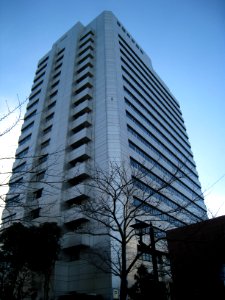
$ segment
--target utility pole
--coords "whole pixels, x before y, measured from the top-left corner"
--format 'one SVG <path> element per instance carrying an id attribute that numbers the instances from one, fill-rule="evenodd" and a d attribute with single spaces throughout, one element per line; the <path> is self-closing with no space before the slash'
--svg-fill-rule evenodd
<path id="1" fill-rule="evenodd" d="M 152 223 L 150 223 L 149 227 L 150 231 L 149 229 L 150 239 L 150 245 L 149 247 L 152 257 L 153 273 L 154 279 L 157 283 L 159 281 L 158 270 L 157 259 L 157 255 L 155 245 L 155 240 L 154 229 L 152 225 Z"/>

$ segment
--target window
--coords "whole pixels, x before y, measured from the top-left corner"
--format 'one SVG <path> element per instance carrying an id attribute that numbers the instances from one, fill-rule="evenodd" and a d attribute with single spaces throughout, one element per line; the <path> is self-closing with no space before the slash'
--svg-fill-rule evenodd
<path id="1" fill-rule="evenodd" d="M 151 262 L 152 261 L 152 257 L 151 254 L 147 253 L 142 253 L 142 256 L 141 254 L 140 259 L 143 259 L 141 260 Z"/>
<path id="2" fill-rule="evenodd" d="M 29 98 L 29 101 L 35 98 L 41 91 L 41 89 L 39 89 L 36 93 L 32 94 Z"/>
<path id="3" fill-rule="evenodd" d="M 92 88 L 92 84 L 89 82 L 86 83 L 77 90 L 76 90 L 75 94 L 79 94 L 80 93 L 87 88 Z"/>
<path id="4" fill-rule="evenodd" d="M 37 173 L 36 177 L 36 181 L 41 181 L 43 178 L 44 180 L 45 174 L 46 171 L 44 171 L 46 170 L 42 171 L 38 173 Z"/>
<path id="5" fill-rule="evenodd" d="M 38 110 L 34 110 L 34 111 L 24 118 L 24 121 L 26 121 L 33 117 L 34 115 L 35 117 L 35 115 L 37 111 Z"/>
<path id="6" fill-rule="evenodd" d="M 45 135 L 50 132 L 51 132 L 52 128 L 52 125 L 50 125 L 50 126 L 43 130 L 43 135 Z"/>
<path id="7" fill-rule="evenodd" d="M 90 35 L 94 36 L 93 35 L 95 34 L 91 31 L 89 31 L 79 39 L 81 40 L 80 41 L 84 40 L 84 39 Z"/>
<path id="8" fill-rule="evenodd" d="M 83 66 L 78 70 L 77 69 L 77 74 L 81 73 L 83 71 L 87 68 L 89 68 L 87 67 L 93 68 L 93 64 L 90 62 L 89 62 Z"/>
<path id="9" fill-rule="evenodd" d="M 91 37 L 87 39 L 84 43 L 79 46 L 79 50 L 80 49 L 86 45 L 86 44 L 90 42 L 91 43 L 95 42 L 94 41 Z"/>
<path id="10" fill-rule="evenodd" d="M 53 79 L 57 78 L 61 73 L 61 71 L 57 72 L 53 77 Z"/>
<path id="11" fill-rule="evenodd" d="M 36 208 L 38 209 L 35 209 L 31 211 L 30 210 L 29 217 L 31 219 L 35 219 L 39 217 L 40 215 L 40 208 Z"/>
<path id="12" fill-rule="evenodd" d="M 54 83 L 51 87 L 53 89 L 54 88 L 59 84 L 60 80 L 58 80 L 58 81 Z"/>
<path id="13" fill-rule="evenodd" d="M 42 197 L 43 188 L 39 189 L 34 192 L 33 193 L 33 199 L 38 199 Z"/>
<path id="14" fill-rule="evenodd" d="M 32 92 L 43 83 L 43 80 L 42 80 L 34 86 L 33 87 L 31 90 Z"/>
<path id="15" fill-rule="evenodd" d="M 41 61 L 40 62 L 38 65 L 38 67 L 39 67 L 45 63 L 48 59 L 49 57 L 48 56 Z"/>
<path id="16" fill-rule="evenodd" d="M 34 123 L 34 121 L 31 122 L 31 123 L 26 126 L 27 127 L 22 128 L 21 132 L 23 133 L 27 131 L 28 130 L 33 127 Z"/>
<path id="17" fill-rule="evenodd" d="M 86 48 L 79 52 L 79 56 L 83 55 L 86 51 L 90 50 L 90 51 L 94 49 L 92 45 L 88 45 Z"/>
<path id="18" fill-rule="evenodd" d="M 50 99 L 57 95 L 58 91 L 57 89 L 56 91 L 54 91 L 51 95 L 50 93 L 50 97 L 49 95 Z"/>
<path id="19" fill-rule="evenodd" d="M 64 53 L 65 48 L 63 48 L 60 50 L 59 51 L 57 54 L 59 56 L 63 51 Z"/>
<path id="20" fill-rule="evenodd" d="M 48 105 L 47 109 L 50 110 L 52 108 L 56 105 L 56 101 L 52 102 L 52 103 Z"/>
<path id="21" fill-rule="evenodd" d="M 89 72 L 86 73 L 78 79 L 77 79 L 76 83 L 79 83 L 83 80 L 87 78 L 90 78 L 94 76 Z"/>
<path id="22" fill-rule="evenodd" d="M 35 75 L 38 75 L 40 72 L 44 70 L 47 65 L 47 62 L 46 64 L 36 71 Z"/>
<path id="23" fill-rule="evenodd" d="M 38 161 L 39 163 L 40 164 L 41 164 L 47 161 L 48 158 L 48 154 L 44 154 L 46 155 L 42 155 L 39 159 Z"/>
<path id="24" fill-rule="evenodd" d="M 18 206 L 18 204 L 20 201 L 20 195 L 18 195 L 20 194 L 16 195 L 13 197 L 6 200 L 6 207 L 9 207 Z"/>
<path id="25" fill-rule="evenodd" d="M 56 64 L 63 59 L 64 55 L 60 56 L 56 61 Z"/>
<path id="26" fill-rule="evenodd" d="M 20 177 L 20 178 L 14 181 L 9 183 L 10 188 L 16 188 L 20 187 L 20 186 L 23 181 L 23 177 Z"/>
<path id="27" fill-rule="evenodd" d="M 45 71 L 43 72 L 35 79 L 34 78 L 34 83 L 38 81 L 39 79 L 45 75 Z"/>
<path id="28" fill-rule="evenodd" d="M 47 121 L 45 122 L 51 121 L 49 120 L 53 119 L 54 116 L 54 112 L 52 113 L 51 114 L 47 116 L 45 120 Z"/>
<path id="29" fill-rule="evenodd" d="M 13 170 L 13 173 L 16 173 L 21 171 L 24 170 L 26 163 L 27 162 L 24 162 L 18 166 L 14 168 L 13 168 L 12 172 Z"/>
<path id="30" fill-rule="evenodd" d="M 60 64 L 56 66 L 54 70 L 56 71 L 57 70 L 62 66 L 62 63 L 60 63 Z"/>
<path id="31" fill-rule="evenodd" d="M 83 62 L 89 58 L 91 58 L 92 60 L 93 56 L 91 53 L 88 53 L 87 55 L 80 60 L 79 60 L 77 64 L 79 65 L 83 63 Z"/>
<path id="32" fill-rule="evenodd" d="M 17 155 L 16 153 L 16 158 L 22 158 L 28 153 L 29 149 L 29 147 L 26 148 L 18 153 Z"/>
<path id="33" fill-rule="evenodd" d="M 31 105 L 27 106 L 27 111 L 34 107 L 34 106 L 38 104 L 39 100 L 40 99 L 38 99 L 34 101 Z"/>
<path id="34" fill-rule="evenodd" d="M 19 146 L 23 145 L 24 144 L 31 139 L 31 134 L 27 135 L 26 137 L 19 141 Z"/>
<path id="35" fill-rule="evenodd" d="M 2 223 L 11 222 L 14 218 L 15 220 L 16 214 L 17 213 L 12 213 L 14 214 L 10 214 L 10 215 L 3 218 L 2 219 Z"/>
<path id="36" fill-rule="evenodd" d="M 41 143 L 41 149 L 43 149 L 47 147 L 50 143 L 50 139 L 46 140 L 45 142 Z"/>

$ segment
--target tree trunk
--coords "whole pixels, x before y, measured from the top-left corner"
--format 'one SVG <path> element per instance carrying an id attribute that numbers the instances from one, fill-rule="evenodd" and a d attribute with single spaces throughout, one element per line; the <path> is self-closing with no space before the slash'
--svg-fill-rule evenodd
<path id="1" fill-rule="evenodd" d="M 121 251 L 122 249 L 121 262 L 121 276 L 120 293 L 120 300 L 126 300 L 127 296 L 127 278 L 126 261 L 126 242 L 122 242 Z"/>

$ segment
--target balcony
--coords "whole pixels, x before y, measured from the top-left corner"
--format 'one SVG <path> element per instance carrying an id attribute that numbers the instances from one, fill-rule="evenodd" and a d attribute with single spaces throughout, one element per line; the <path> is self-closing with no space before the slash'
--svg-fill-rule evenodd
<path id="1" fill-rule="evenodd" d="M 90 77 L 93 77 L 93 68 L 92 68 L 88 66 L 87 68 L 86 68 L 81 72 L 77 74 L 76 80 L 78 80 L 87 74 L 89 74 Z"/>
<path id="2" fill-rule="evenodd" d="M 83 91 L 78 94 L 74 96 L 73 103 L 73 104 L 77 105 L 82 102 L 88 99 L 92 99 L 92 89 L 88 87 L 86 87 Z"/>
<path id="3" fill-rule="evenodd" d="M 78 132 L 79 131 L 83 128 L 88 127 L 91 125 L 91 115 L 87 113 L 86 113 L 81 116 L 77 118 L 73 121 L 70 124 L 70 129 L 74 131 L 74 133 Z"/>
<path id="4" fill-rule="evenodd" d="M 68 188 L 64 193 L 62 200 L 68 204 L 71 205 L 77 203 L 82 200 L 88 198 L 89 196 L 88 188 L 85 185 L 85 184 L 80 183 L 75 186 Z"/>
<path id="5" fill-rule="evenodd" d="M 87 68 L 89 66 L 93 66 L 93 58 L 90 57 L 86 57 L 88 58 L 86 59 L 81 63 L 77 66 L 78 72 L 79 73 L 81 72 L 78 70 L 82 70 L 87 64 Z"/>
<path id="6" fill-rule="evenodd" d="M 87 100 L 89 99 L 86 100 L 80 103 L 72 109 L 72 115 L 75 116 L 83 114 L 86 112 L 88 113 L 89 112 L 92 110 L 91 105 L 91 100 Z"/>
<path id="7" fill-rule="evenodd" d="M 83 128 L 83 129 L 76 133 L 72 135 L 69 139 L 69 145 L 75 147 L 73 148 L 78 147 L 84 144 L 89 142 L 91 139 L 91 129 L 89 128 Z"/>
<path id="8" fill-rule="evenodd" d="M 90 145 L 86 144 L 84 144 L 68 153 L 68 162 L 74 162 L 72 163 L 81 162 L 90 158 L 91 154 L 91 149 Z"/>
<path id="9" fill-rule="evenodd" d="M 85 48 L 91 46 L 93 46 L 94 40 L 93 38 L 89 36 L 90 37 L 88 37 L 81 41 L 79 47 L 79 51 L 81 51 Z"/>
<path id="10" fill-rule="evenodd" d="M 77 163 L 76 166 L 70 169 L 66 172 L 65 179 L 69 181 L 80 180 L 88 178 L 90 175 L 90 167 L 88 162 L 84 162 L 80 163 Z"/>
<path id="11" fill-rule="evenodd" d="M 90 46 L 89 48 L 87 47 L 84 49 L 88 49 L 80 55 L 79 54 L 78 60 L 78 65 L 82 63 L 79 63 L 81 61 L 87 57 L 85 56 L 90 56 L 88 57 L 92 58 L 94 57 L 94 53 L 92 49 L 93 47 L 91 48 Z"/>
<path id="12" fill-rule="evenodd" d="M 75 85 L 74 92 L 75 94 L 79 94 L 80 93 L 87 88 L 92 88 L 93 86 L 93 82 L 92 78 L 88 77 L 85 78 L 79 83 Z"/>
<path id="13" fill-rule="evenodd" d="M 88 220 L 87 219 L 86 216 L 82 213 L 78 205 L 73 207 L 72 207 L 66 211 L 65 210 L 64 217 L 64 221 L 65 219 L 64 224 L 69 223 L 77 221 L 83 222 Z"/>
<path id="14" fill-rule="evenodd" d="M 62 249 L 64 249 L 74 247 L 91 247 L 91 246 L 93 243 L 93 236 L 86 234 L 72 233 L 72 232 L 64 235 L 61 240 L 61 245 Z"/>

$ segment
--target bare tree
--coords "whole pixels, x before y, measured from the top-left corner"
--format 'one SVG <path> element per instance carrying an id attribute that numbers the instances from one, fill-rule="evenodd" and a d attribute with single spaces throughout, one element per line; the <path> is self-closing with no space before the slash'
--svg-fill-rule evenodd
<path id="1" fill-rule="evenodd" d="M 172 219 L 177 214 L 183 214 L 187 211 L 189 203 L 180 202 L 180 205 L 174 203 L 170 206 L 164 203 L 159 196 L 168 193 L 168 187 L 172 187 L 173 183 L 184 176 L 179 167 L 170 177 L 166 176 L 159 182 L 148 178 L 147 174 L 141 169 L 137 169 L 133 168 L 132 172 L 123 165 L 112 163 L 108 172 L 98 169 L 94 171 L 90 180 L 86 182 L 86 188 L 90 190 L 92 199 L 84 201 L 80 204 L 79 208 L 82 213 L 87 219 L 91 220 L 90 226 L 86 226 L 80 229 L 81 233 L 100 237 L 101 236 L 108 237 L 108 243 L 104 247 L 101 240 L 101 246 L 95 245 L 95 248 L 91 250 L 92 261 L 96 266 L 106 272 L 109 272 L 120 278 L 120 299 L 124 300 L 127 296 L 127 279 L 129 274 L 134 268 L 137 261 L 143 253 L 134 250 L 136 243 L 136 235 L 134 225 L 136 221 L 150 221 L 161 226 L 165 231 L 171 223 L 161 218 L 166 215 Z"/>

